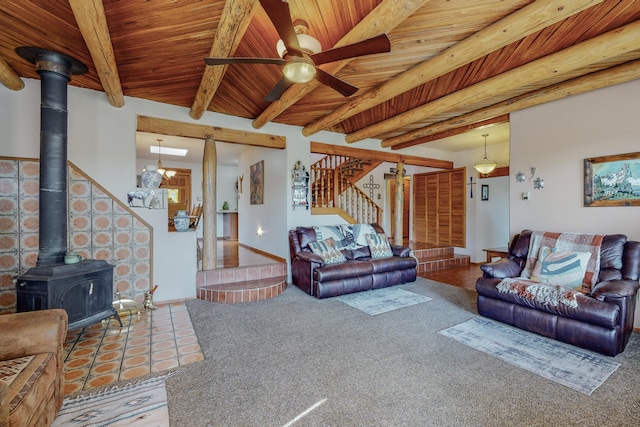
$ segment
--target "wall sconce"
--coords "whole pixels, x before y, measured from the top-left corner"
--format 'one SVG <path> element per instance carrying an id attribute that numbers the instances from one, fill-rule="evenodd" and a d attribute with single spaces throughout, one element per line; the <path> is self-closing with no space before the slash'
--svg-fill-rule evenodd
<path id="1" fill-rule="evenodd" d="M 260 228 L 262 227 L 258 227 L 257 231 L 256 232 L 257 236 L 260 238 L 263 236 L 261 235 L 265 232 Z"/>

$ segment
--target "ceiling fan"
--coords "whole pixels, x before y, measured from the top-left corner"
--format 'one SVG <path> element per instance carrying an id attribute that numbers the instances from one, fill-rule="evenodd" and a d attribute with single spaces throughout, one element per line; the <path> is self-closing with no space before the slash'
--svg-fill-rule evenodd
<path id="1" fill-rule="evenodd" d="M 323 84 L 332 88 L 344 96 L 349 96 L 355 93 L 358 88 L 317 67 L 319 65 L 345 59 L 390 51 L 390 42 L 386 33 L 363 41 L 340 47 L 321 51 L 320 43 L 314 38 L 306 34 L 307 28 L 306 22 L 299 20 L 292 22 L 288 2 L 281 0 L 260 0 L 261 5 L 269 17 L 281 38 L 278 42 L 277 48 L 280 58 L 255 58 L 251 57 L 219 58 L 206 57 L 204 62 L 208 65 L 249 64 L 271 64 L 282 65 L 283 77 L 263 100 L 270 102 L 278 100 L 287 89 L 294 83 L 306 83 L 314 78 Z"/>

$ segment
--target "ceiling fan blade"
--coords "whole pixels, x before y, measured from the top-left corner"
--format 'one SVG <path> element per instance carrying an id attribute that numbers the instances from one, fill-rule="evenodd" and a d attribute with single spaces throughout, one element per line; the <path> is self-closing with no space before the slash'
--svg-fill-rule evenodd
<path id="1" fill-rule="evenodd" d="M 319 68 L 316 68 L 316 74 L 315 78 L 321 83 L 332 88 L 346 97 L 352 95 L 359 90 L 358 88 L 328 73 Z"/>
<path id="2" fill-rule="evenodd" d="M 314 62 L 317 65 L 355 57 L 379 53 L 389 52 L 391 47 L 389 39 L 386 33 L 378 36 L 359 42 L 344 46 L 327 50 L 310 55 L 311 58 Z"/>
<path id="3" fill-rule="evenodd" d="M 282 95 L 293 83 L 288 80 L 283 76 L 280 80 L 268 95 L 264 99 L 264 101 L 269 102 L 273 102 L 279 100 Z"/>
<path id="4" fill-rule="evenodd" d="M 289 6 L 287 2 L 282 0 L 260 0 L 261 5 L 269 17 L 288 51 L 289 55 L 299 56 L 303 56 L 291 18 Z"/>
<path id="5" fill-rule="evenodd" d="M 217 58 L 205 57 L 205 63 L 212 66 L 215 65 L 242 64 L 273 64 L 280 65 L 284 63 L 284 60 L 280 58 L 260 58 L 246 57 L 224 58 Z"/>

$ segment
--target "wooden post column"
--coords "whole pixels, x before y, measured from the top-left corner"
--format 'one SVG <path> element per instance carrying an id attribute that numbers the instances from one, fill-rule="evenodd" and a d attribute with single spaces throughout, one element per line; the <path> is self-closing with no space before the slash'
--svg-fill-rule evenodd
<path id="1" fill-rule="evenodd" d="M 396 245 L 403 245 L 403 213 L 404 201 L 403 203 L 404 195 L 404 165 L 402 161 L 398 161 L 396 166 L 395 187 L 395 193 L 394 228 L 393 232 L 394 236 L 393 243 Z"/>
<path id="2" fill-rule="evenodd" d="M 202 212 L 203 228 L 203 249 L 202 270 L 216 270 L 217 248 L 217 218 L 216 185 L 217 156 L 215 142 L 212 136 L 208 135 L 205 138 L 203 161 L 203 186 L 202 190 L 203 198 L 203 208 Z"/>

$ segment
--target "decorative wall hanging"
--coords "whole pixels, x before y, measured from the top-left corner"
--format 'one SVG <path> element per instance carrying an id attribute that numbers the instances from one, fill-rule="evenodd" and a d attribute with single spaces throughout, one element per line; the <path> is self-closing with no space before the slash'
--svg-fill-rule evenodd
<path id="1" fill-rule="evenodd" d="M 470 182 L 466 185 L 469 185 L 470 187 L 470 198 L 473 198 L 473 185 L 475 185 L 477 184 L 473 182 L 473 177 L 471 177 L 469 178 Z"/>
<path id="2" fill-rule="evenodd" d="M 365 189 L 369 189 L 369 191 L 370 199 L 374 200 L 374 189 L 378 189 L 380 188 L 380 184 L 374 183 L 374 179 L 373 175 L 369 175 L 369 182 L 364 184 L 363 186 Z"/>
<path id="3" fill-rule="evenodd" d="M 640 206 L 640 152 L 584 159 L 584 173 L 585 177 L 584 192 L 584 206 Z"/>
<path id="4" fill-rule="evenodd" d="M 488 201 L 489 199 L 489 185 L 484 185 L 484 183 L 481 187 L 481 200 L 484 201 Z"/>
<path id="5" fill-rule="evenodd" d="M 309 208 L 308 197 L 309 175 L 301 161 L 297 161 L 292 170 L 292 208 L 294 211 L 297 206 L 304 207 L 308 210 Z"/>
<path id="6" fill-rule="evenodd" d="M 263 204 L 264 181 L 264 177 L 263 160 L 250 166 L 250 205 Z"/>

